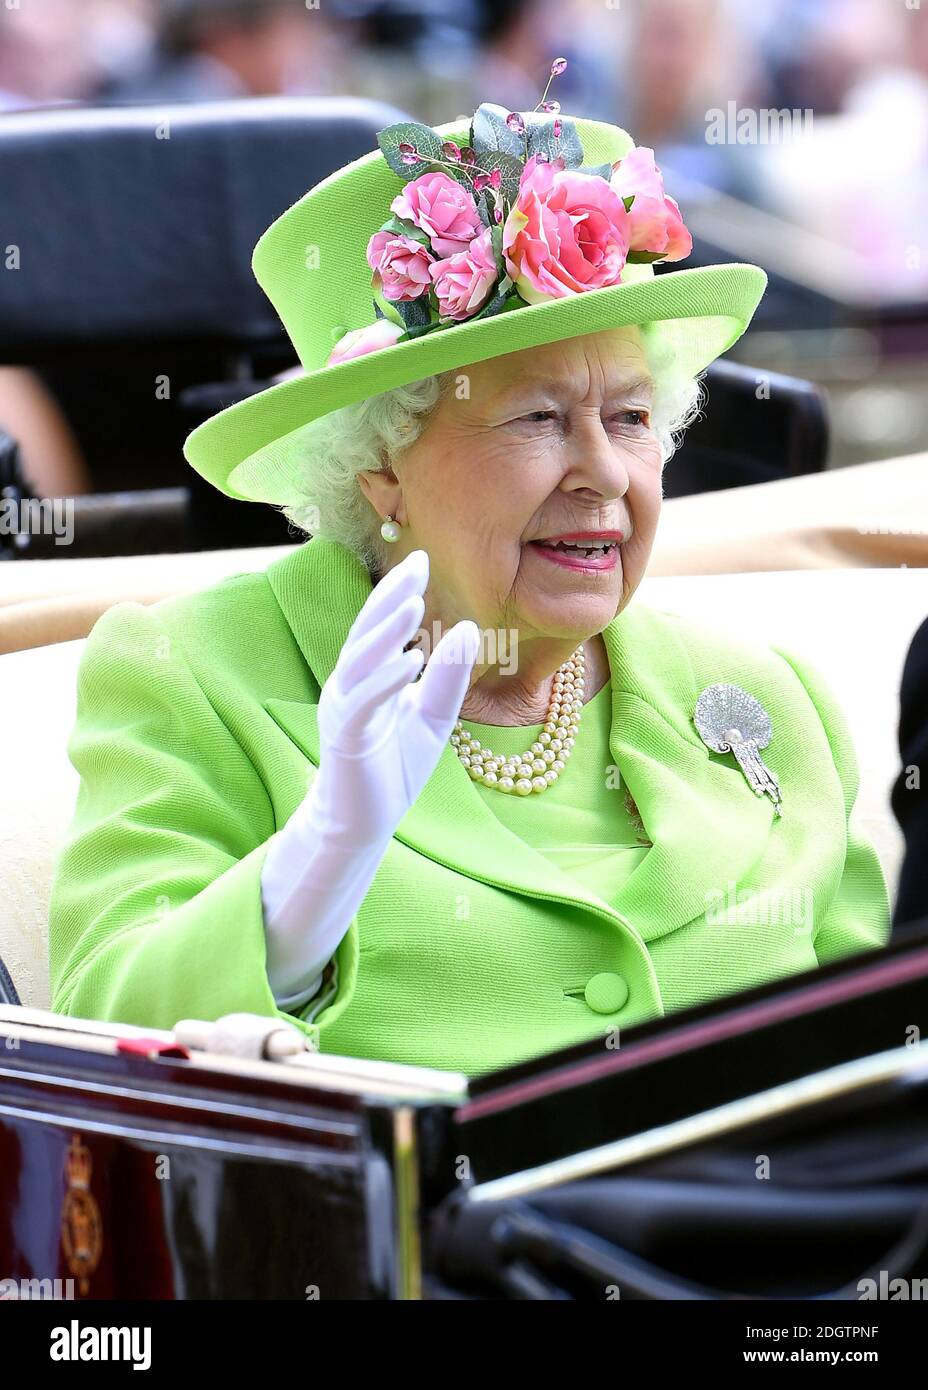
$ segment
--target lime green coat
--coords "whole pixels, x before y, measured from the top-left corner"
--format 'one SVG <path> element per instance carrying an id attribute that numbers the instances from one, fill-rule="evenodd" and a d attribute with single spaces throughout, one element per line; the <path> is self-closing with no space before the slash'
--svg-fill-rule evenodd
<path id="1" fill-rule="evenodd" d="M 417 802 L 404 819 L 316 997 L 297 1021 L 323 1050 L 475 1073 L 616 1030 L 886 942 L 890 907 L 877 855 L 847 822 L 857 791 L 857 769 L 848 730 L 833 697 L 812 671 L 784 652 L 750 644 L 634 602 L 604 629 L 612 680 L 611 751 L 654 845 L 608 905 L 507 829 L 486 805 L 448 744 Z M 279 1015 L 267 978 L 259 877 L 268 839 L 296 809 L 319 763 L 316 703 L 349 628 L 372 586 L 368 573 L 349 550 L 314 538 L 260 573 L 235 576 L 207 590 L 145 606 L 124 602 L 103 615 L 87 642 L 80 666 L 78 712 L 68 751 L 82 778 L 72 831 L 56 867 L 50 907 L 50 964 L 55 1011 L 168 1029 L 184 1016 L 211 1019 L 236 1010 Z M 731 754 L 711 754 L 692 725 L 692 713 L 702 688 L 720 680 L 743 685 L 768 709 L 775 732 L 764 757 L 781 782 L 784 815 L 776 820 L 770 800 L 754 796 Z"/>

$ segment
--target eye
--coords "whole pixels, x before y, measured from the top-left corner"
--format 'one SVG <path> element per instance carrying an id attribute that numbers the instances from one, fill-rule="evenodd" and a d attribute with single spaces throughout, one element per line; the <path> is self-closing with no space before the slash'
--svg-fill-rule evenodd
<path id="1" fill-rule="evenodd" d="M 532 422 L 542 422 L 546 420 L 555 419 L 559 418 L 555 410 L 550 410 L 539 409 L 539 410 L 531 412 L 519 417 L 520 420 Z"/>
<path id="2" fill-rule="evenodd" d="M 618 412 L 610 418 L 633 428 L 650 428 L 650 413 L 645 410 L 630 409 Z"/>

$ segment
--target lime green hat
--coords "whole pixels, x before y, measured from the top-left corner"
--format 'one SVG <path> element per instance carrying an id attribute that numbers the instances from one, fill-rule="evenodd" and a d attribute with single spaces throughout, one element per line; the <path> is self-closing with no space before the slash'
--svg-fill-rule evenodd
<path id="1" fill-rule="evenodd" d="M 464 117 L 434 129 L 410 122 L 379 132 L 379 148 L 327 176 L 277 219 L 258 241 L 253 258 L 254 275 L 278 312 L 305 370 L 217 414 L 190 433 L 183 448 L 187 461 L 220 491 L 234 498 L 287 506 L 297 500 L 313 455 L 303 435 L 307 425 L 333 410 L 419 379 L 529 347 L 622 326 L 641 325 L 684 375 L 696 376 L 744 333 L 767 285 L 766 272 L 751 264 L 726 264 L 654 273 L 654 262 L 664 255 L 660 239 L 611 261 L 592 262 L 591 289 L 575 278 L 589 268 L 581 256 L 548 297 L 538 293 L 536 275 L 520 279 L 500 240 L 525 224 L 516 202 L 529 160 L 565 169 L 598 179 L 597 198 L 612 208 L 611 224 L 623 222 L 610 181 L 635 145 L 620 127 L 581 118 L 515 112 L 484 104 L 469 123 Z M 450 319 L 432 284 L 419 300 L 393 299 L 368 250 L 373 235 L 383 229 L 400 238 L 427 273 L 460 244 L 443 242 L 437 253 L 427 218 L 390 208 L 410 180 L 449 171 L 457 186 L 479 211 L 483 251 L 495 257 L 499 275 L 484 305 L 463 319 Z M 370 339 L 388 344 L 330 364 L 346 334 L 377 325 Z M 615 185 L 633 219 L 636 204 L 623 182 Z"/>

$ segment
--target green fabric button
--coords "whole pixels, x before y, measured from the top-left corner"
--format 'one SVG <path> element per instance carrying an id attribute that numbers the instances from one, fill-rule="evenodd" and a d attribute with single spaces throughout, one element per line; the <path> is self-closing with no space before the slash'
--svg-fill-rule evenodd
<path id="1" fill-rule="evenodd" d="M 610 1014 L 619 1011 L 628 999 L 629 991 L 625 978 L 612 973 L 605 972 L 596 975 L 587 984 L 584 991 L 584 997 L 587 1004 L 595 1013 Z"/>

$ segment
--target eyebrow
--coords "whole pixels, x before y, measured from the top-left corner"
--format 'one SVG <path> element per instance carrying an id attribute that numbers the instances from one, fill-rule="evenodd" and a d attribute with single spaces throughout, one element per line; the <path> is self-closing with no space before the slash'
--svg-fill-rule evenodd
<path id="1" fill-rule="evenodd" d="M 546 378 L 538 378 L 520 382 L 507 393 L 503 393 L 495 402 L 496 406 L 508 408 L 516 407 L 521 403 L 530 401 L 546 391 L 556 398 L 563 393 L 563 386 Z M 617 397 L 630 397 L 640 392 L 653 393 L 654 387 L 653 378 L 648 375 L 644 375 L 629 381 L 619 383 L 606 393 L 606 399 L 611 400 Z"/>

